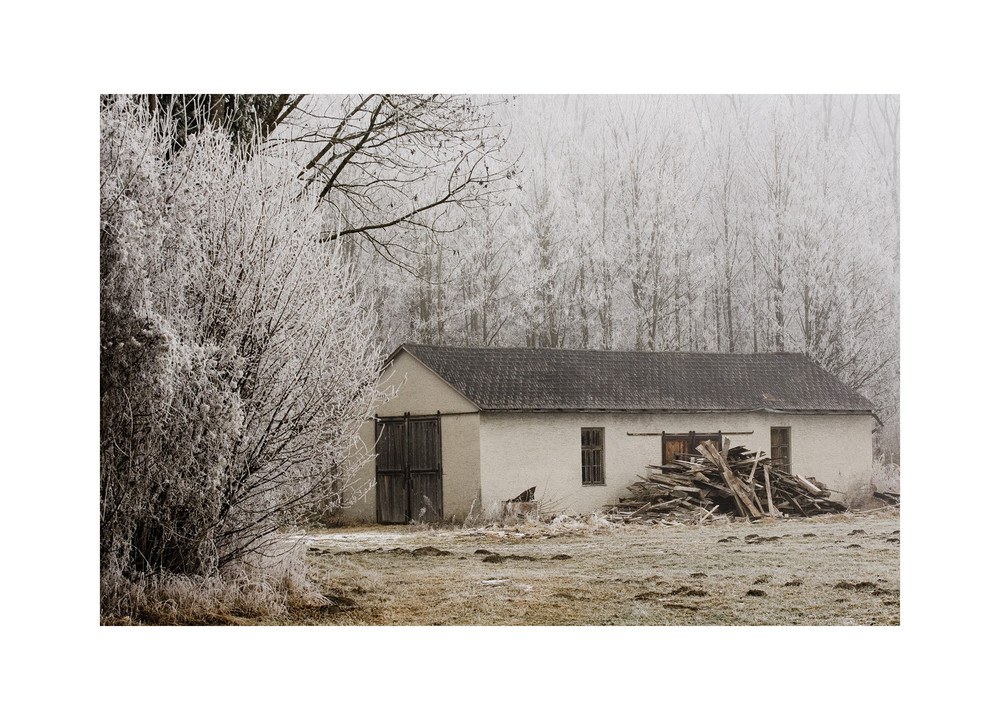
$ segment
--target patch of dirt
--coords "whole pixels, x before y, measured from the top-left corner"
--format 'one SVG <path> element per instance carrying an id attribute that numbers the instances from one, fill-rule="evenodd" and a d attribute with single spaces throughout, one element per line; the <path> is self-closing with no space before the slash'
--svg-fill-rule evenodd
<path id="1" fill-rule="evenodd" d="M 699 596 L 707 596 L 708 592 L 699 588 L 692 588 L 685 586 L 683 586 L 671 592 L 670 595 Z"/>
<path id="2" fill-rule="evenodd" d="M 432 546 L 422 546 L 411 551 L 412 556 L 445 556 L 454 554 L 449 551 L 444 551 Z"/>
<path id="3" fill-rule="evenodd" d="M 847 589 L 857 591 L 870 591 L 879 589 L 876 584 L 868 581 L 864 581 L 856 583 L 852 583 L 848 581 L 841 581 L 833 586 L 836 589 Z"/>
<path id="4" fill-rule="evenodd" d="M 530 556 L 514 554 L 508 555 L 488 554 L 483 557 L 483 562 L 488 563 L 498 563 L 510 561 L 524 561 L 535 562 L 537 558 Z"/>
<path id="5" fill-rule="evenodd" d="M 679 609 L 691 611 L 698 611 L 699 607 L 675 603 L 666 603 L 662 606 L 665 608 L 672 609 Z"/>
<path id="6" fill-rule="evenodd" d="M 749 535 L 745 539 L 745 543 L 750 544 L 757 544 L 767 542 L 776 542 L 782 538 L 779 536 L 771 536 Z"/>

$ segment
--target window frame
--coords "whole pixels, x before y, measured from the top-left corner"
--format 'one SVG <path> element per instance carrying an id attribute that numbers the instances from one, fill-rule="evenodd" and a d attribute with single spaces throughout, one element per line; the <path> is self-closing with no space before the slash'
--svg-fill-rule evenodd
<path id="1" fill-rule="evenodd" d="M 606 486 L 605 439 L 605 427 L 581 427 L 581 476 L 582 486 Z M 590 443 L 588 444 L 588 432 Z"/>
<path id="2" fill-rule="evenodd" d="M 693 430 L 684 433 L 661 433 L 661 464 L 666 465 L 675 458 L 668 458 L 668 443 L 685 443 L 685 454 L 698 457 L 697 446 L 704 442 L 712 442 L 720 452 L 723 444 L 723 433 L 720 431 L 716 433 L 700 433 Z"/>

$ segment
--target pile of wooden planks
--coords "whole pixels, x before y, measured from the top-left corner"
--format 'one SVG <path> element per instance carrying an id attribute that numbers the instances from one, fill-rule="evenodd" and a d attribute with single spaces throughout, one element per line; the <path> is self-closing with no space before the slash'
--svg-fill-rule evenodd
<path id="1" fill-rule="evenodd" d="M 847 510 L 846 506 L 830 498 L 830 491 L 814 478 L 806 478 L 774 469 L 771 462 L 762 452 L 752 453 L 742 446 L 730 447 L 730 439 L 725 437 L 721 450 L 709 441 L 696 447 L 699 455 L 682 457 L 662 466 L 650 466 L 648 476 L 627 487 L 632 495 L 607 509 L 609 517 L 626 521 L 659 519 L 704 522 L 724 516 L 733 515 L 755 519 L 788 515 L 808 516 Z"/>

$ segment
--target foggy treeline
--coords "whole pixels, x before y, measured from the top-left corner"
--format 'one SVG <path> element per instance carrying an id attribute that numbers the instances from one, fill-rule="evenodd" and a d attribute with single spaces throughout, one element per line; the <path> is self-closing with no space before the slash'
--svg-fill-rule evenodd
<path id="1" fill-rule="evenodd" d="M 379 318 L 378 333 L 390 350 L 403 341 L 484 346 L 525 346 L 656 351 L 756 352 L 802 351 L 875 402 L 882 424 L 876 440 L 879 452 L 898 458 L 899 296 L 899 101 L 897 96 L 531 96 L 474 100 L 489 107 L 499 140 L 485 162 L 490 175 L 475 206 L 450 207 L 419 227 L 397 227 L 389 240 L 358 244 L 353 259 Z"/>

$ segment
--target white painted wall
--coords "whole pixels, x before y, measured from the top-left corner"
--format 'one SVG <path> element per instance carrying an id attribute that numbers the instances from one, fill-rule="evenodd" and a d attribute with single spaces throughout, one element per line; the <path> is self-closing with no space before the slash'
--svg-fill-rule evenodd
<path id="1" fill-rule="evenodd" d="M 751 435 L 732 435 L 732 443 L 770 454 L 770 427 L 790 426 L 792 472 L 815 477 L 832 489 L 850 493 L 871 481 L 871 416 L 804 415 L 767 413 L 741 414 L 720 414 L 532 413 L 482 413 L 480 427 L 482 500 L 485 508 L 516 496 L 531 486 L 536 486 L 536 496 L 544 510 L 574 514 L 591 513 L 629 494 L 625 488 L 646 472 L 645 465 L 660 462 L 660 438 L 627 436 L 629 432 L 677 433 L 753 431 Z M 582 486 L 580 429 L 584 427 L 605 427 L 606 484 L 602 486 Z M 833 494 L 834 499 L 843 499 L 845 495 Z"/>

